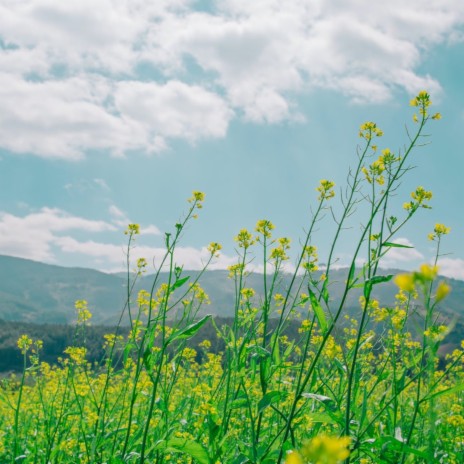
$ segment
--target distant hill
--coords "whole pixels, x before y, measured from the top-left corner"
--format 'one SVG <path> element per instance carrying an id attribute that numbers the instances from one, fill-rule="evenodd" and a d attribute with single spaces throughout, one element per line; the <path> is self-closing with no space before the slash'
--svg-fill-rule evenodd
<path id="1" fill-rule="evenodd" d="M 72 323 L 75 319 L 74 302 L 79 299 L 86 299 L 93 314 L 92 324 L 113 325 L 117 323 L 126 298 L 126 278 L 121 274 L 108 274 L 90 269 L 61 267 L 13 257 L 0 255 L 0 320 L 33 323 L 50 323 L 63 324 Z M 234 284 L 228 277 L 228 271 L 206 271 L 199 282 L 211 298 L 211 304 L 202 311 L 223 317 L 233 316 Z M 452 293 L 440 304 L 440 311 L 446 321 L 454 324 L 453 339 L 457 337 L 464 338 L 464 281 L 450 279 L 446 279 L 452 287 Z M 331 271 L 330 298 L 334 305 L 340 300 L 346 278 L 347 269 Z M 376 287 L 375 295 L 384 306 L 393 303 L 397 287 L 390 282 Z M 351 293 L 346 305 L 347 311 L 355 316 L 360 310 L 358 300 L 362 290 L 357 289 Z M 247 286 L 256 289 L 258 299 L 263 292 L 263 276 L 259 274 L 251 274 L 247 279 Z M 134 301 L 140 287 L 149 290 L 153 276 L 147 275 L 142 277 L 133 294 Z M 282 293 L 289 285 L 289 276 L 283 275 L 278 288 Z M 192 282 L 198 275 L 198 271 L 184 271 L 184 276 L 189 276 Z M 382 270 L 382 274 L 397 274 L 399 270 Z M 160 281 L 166 281 L 167 275 L 162 273 Z"/>

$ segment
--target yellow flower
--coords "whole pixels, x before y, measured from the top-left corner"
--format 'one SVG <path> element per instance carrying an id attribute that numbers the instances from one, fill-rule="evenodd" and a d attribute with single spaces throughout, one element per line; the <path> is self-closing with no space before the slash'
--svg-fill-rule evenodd
<path id="1" fill-rule="evenodd" d="M 228 266 L 227 270 L 229 271 L 229 275 L 228 276 L 229 278 L 233 278 L 240 274 L 244 271 L 244 264 L 240 263 L 239 263 L 237 264 L 236 264 Z"/>
<path id="2" fill-rule="evenodd" d="M 138 224 L 128 224 L 128 226 L 125 232 L 124 231 L 125 235 L 138 235 L 140 232 L 140 225 Z"/>
<path id="3" fill-rule="evenodd" d="M 188 201 L 192 203 L 193 202 L 200 202 L 204 201 L 205 197 L 205 195 L 203 192 L 199 191 L 193 191 L 192 194 L 192 196 Z"/>
<path id="4" fill-rule="evenodd" d="M 91 312 L 88 309 L 88 304 L 86 300 L 77 300 L 75 303 L 75 308 L 77 312 L 77 323 L 79 324 L 83 324 L 90 320 L 92 316 Z"/>
<path id="5" fill-rule="evenodd" d="M 240 231 L 234 239 L 238 244 L 239 247 L 242 248 L 246 249 L 250 247 L 255 241 L 255 240 L 250 232 L 246 229 L 241 229 Z"/>
<path id="6" fill-rule="evenodd" d="M 77 365 L 81 365 L 84 363 L 86 354 L 87 354 L 87 349 L 84 347 L 69 347 L 64 350 L 64 353 L 68 354 L 71 360 Z"/>
<path id="7" fill-rule="evenodd" d="M 241 291 L 242 296 L 247 299 L 248 299 L 252 298 L 255 294 L 255 290 L 251 288 L 243 288 Z"/>
<path id="8" fill-rule="evenodd" d="M 263 219 L 258 221 L 255 228 L 255 231 L 262 234 L 265 238 L 270 238 L 271 236 L 271 232 L 275 227 L 271 221 Z"/>
<path id="9" fill-rule="evenodd" d="M 414 291 L 414 276 L 411 274 L 398 274 L 394 279 L 395 284 L 403 291 L 407 292 L 411 292 Z"/>
<path id="10" fill-rule="evenodd" d="M 432 119 L 436 120 L 440 120 L 442 117 L 440 113 L 435 113 L 432 117 Z"/>
<path id="11" fill-rule="evenodd" d="M 374 135 L 378 137 L 382 136 L 383 135 L 383 131 L 378 128 L 376 124 L 376 123 L 369 121 L 360 126 L 360 130 L 359 135 L 362 139 L 363 138 L 368 141 L 371 140 L 372 136 Z"/>
<path id="12" fill-rule="evenodd" d="M 302 457 L 313 464 L 336 464 L 347 458 L 350 454 L 349 448 L 350 441 L 350 437 L 332 437 L 325 435 L 321 435 L 313 438 L 304 445 L 300 451 Z"/>
<path id="13" fill-rule="evenodd" d="M 437 288 L 436 293 L 435 300 L 437 303 L 441 301 L 450 293 L 451 289 L 451 288 L 448 284 L 443 281 L 440 281 Z"/>
<path id="14" fill-rule="evenodd" d="M 22 354 L 24 354 L 28 351 L 31 346 L 33 342 L 31 338 L 29 336 L 25 335 L 21 335 L 17 342 L 17 345 L 19 349 L 20 349 Z"/>
<path id="15" fill-rule="evenodd" d="M 442 235 L 449 234 L 449 233 L 451 229 L 443 224 L 441 224 L 437 223 L 434 228 L 434 232 L 438 235 Z"/>
<path id="16" fill-rule="evenodd" d="M 420 267 L 420 277 L 422 277 L 422 279 L 432 281 L 437 276 L 438 270 L 438 266 L 432 266 L 428 264 L 422 264 Z"/>
<path id="17" fill-rule="evenodd" d="M 218 257 L 219 255 L 219 253 L 218 253 L 222 248 L 221 244 L 220 244 L 216 242 L 212 242 L 208 245 L 207 249 L 213 256 Z"/>
<path id="18" fill-rule="evenodd" d="M 325 199 L 329 199 L 334 197 L 335 195 L 333 188 L 336 184 L 332 181 L 327 180 L 325 179 L 320 180 L 320 184 L 316 189 L 320 194 L 318 198 L 319 202 Z"/>
<path id="19" fill-rule="evenodd" d="M 291 451 L 287 456 L 287 457 L 284 464 L 304 464 L 304 462 L 300 454 L 299 453 L 295 451 Z"/>

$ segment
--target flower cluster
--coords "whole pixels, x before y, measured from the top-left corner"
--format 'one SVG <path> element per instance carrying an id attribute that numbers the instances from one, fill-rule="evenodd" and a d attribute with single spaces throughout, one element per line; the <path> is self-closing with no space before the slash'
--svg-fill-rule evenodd
<path id="1" fill-rule="evenodd" d="M 264 238 L 270 238 L 271 236 L 271 232 L 275 227 L 273 223 L 271 221 L 263 219 L 264 220 L 259 220 L 256 225 L 255 230 L 257 233 L 262 234 Z"/>
<path id="2" fill-rule="evenodd" d="M 316 272 L 319 268 L 317 264 L 318 258 L 317 247 L 312 245 L 304 247 L 303 256 L 303 262 L 301 266 L 308 272 Z"/>
<path id="3" fill-rule="evenodd" d="M 290 247 L 290 239 L 285 237 L 283 237 L 278 239 L 279 246 L 275 247 L 271 251 L 270 257 L 277 262 L 287 260 L 289 259 L 289 257 L 286 253 L 286 252 Z"/>
<path id="4" fill-rule="evenodd" d="M 430 99 L 430 96 L 427 91 L 423 90 L 418 93 L 416 97 L 410 100 L 410 105 L 418 108 L 419 113 L 422 117 L 424 122 L 428 115 L 428 107 L 431 106 L 432 102 Z M 442 117 L 440 113 L 436 113 L 431 118 L 438 121 Z M 417 114 L 413 114 L 413 122 L 418 122 Z"/>
<path id="5" fill-rule="evenodd" d="M 238 234 L 234 238 L 240 248 L 248 249 L 250 246 L 254 244 L 255 240 L 252 234 L 246 229 L 241 229 Z"/>
<path id="6" fill-rule="evenodd" d="M 212 242 L 208 245 L 207 249 L 210 253 L 211 255 L 215 257 L 219 257 L 219 252 L 222 248 L 222 245 L 216 242 Z"/>
<path id="7" fill-rule="evenodd" d="M 129 235 L 131 236 L 140 234 L 140 225 L 138 224 L 132 223 L 134 224 L 128 224 L 128 226 L 124 233 L 125 235 Z"/>
<path id="8" fill-rule="evenodd" d="M 203 192 L 199 191 L 193 191 L 192 194 L 192 198 L 191 196 L 188 200 L 188 202 L 193 204 L 199 209 L 201 209 L 203 205 L 202 204 L 205 198 L 205 194 Z"/>
<path id="9" fill-rule="evenodd" d="M 377 127 L 376 123 L 369 121 L 361 125 L 360 128 L 359 136 L 364 139 L 368 141 L 370 141 L 374 135 L 375 136 L 379 137 L 383 136 L 383 131 Z"/>
<path id="10" fill-rule="evenodd" d="M 374 180 L 380 185 L 384 185 L 384 178 L 382 174 L 385 169 L 385 165 L 380 157 L 372 163 L 368 168 L 364 167 L 362 168 L 362 172 L 363 172 L 367 181 L 372 184 Z"/>
<path id="11" fill-rule="evenodd" d="M 293 451 L 289 454 L 284 464 L 304 464 L 308 463 L 317 464 L 335 464 L 339 463 L 345 459 L 350 455 L 349 447 L 350 441 L 350 437 L 332 437 L 325 435 L 320 435 L 313 438 L 303 445 L 299 452 Z"/>
<path id="12" fill-rule="evenodd" d="M 91 319 L 92 315 L 90 311 L 88 309 L 88 304 L 86 300 L 77 300 L 75 303 L 75 307 L 77 314 L 77 323 L 80 324 L 84 324 Z"/>
<path id="13" fill-rule="evenodd" d="M 410 215 L 414 213 L 418 208 L 423 207 L 421 208 L 431 209 L 431 207 L 425 203 L 428 201 L 430 201 L 433 195 L 431 191 L 426 191 L 423 186 L 418 186 L 415 191 L 411 193 L 412 200 L 403 204 L 403 207 Z"/>
<path id="14" fill-rule="evenodd" d="M 443 235 L 449 234 L 452 228 L 448 227 L 447 227 L 443 224 L 437 223 L 438 224 L 435 224 L 434 230 L 433 232 L 428 234 L 428 239 L 432 241 L 438 238 L 438 239 Z"/>
<path id="15" fill-rule="evenodd" d="M 334 197 L 335 195 L 333 188 L 336 184 L 332 181 L 326 180 L 327 179 L 323 179 L 320 181 L 320 185 L 315 189 L 321 194 L 319 194 L 318 199 L 320 201 L 327 200 Z"/>

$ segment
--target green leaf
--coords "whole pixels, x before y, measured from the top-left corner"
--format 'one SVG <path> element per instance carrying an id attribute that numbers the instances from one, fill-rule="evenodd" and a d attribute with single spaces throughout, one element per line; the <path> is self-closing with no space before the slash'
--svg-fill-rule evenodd
<path id="1" fill-rule="evenodd" d="M 200 464 L 210 464 L 210 460 L 206 449 L 198 442 L 193 440 L 178 438 L 171 438 L 167 440 L 160 443 L 157 448 L 161 449 L 166 452 L 176 452 L 186 454 L 188 455 Z"/>
<path id="2" fill-rule="evenodd" d="M 460 384 L 454 386 L 437 392 L 431 394 L 425 397 L 422 401 L 427 401 L 433 398 L 446 395 L 449 394 L 458 392 L 464 389 L 464 383 L 460 383 Z"/>
<path id="3" fill-rule="evenodd" d="M 308 285 L 308 290 L 310 295 L 311 303 L 311 305 L 314 311 L 320 327 L 323 334 L 327 333 L 327 321 L 323 309 L 319 303 L 315 294 L 310 288 Z"/>
<path id="4" fill-rule="evenodd" d="M 382 245 L 382 247 L 388 247 L 405 248 L 409 248 L 411 249 L 415 247 L 411 246 L 405 245 L 399 243 L 389 242 L 384 242 Z"/>
<path id="5" fill-rule="evenodd" d="M 273 343 L 272 358 L 274 364 L 278 366 L 279 366 L 281 362 L 280 353 L 280 337 L 276 337 L 275 342 L 272 339 Z"/>
<path id="6" fill-rule="evenodd" d="M 264 409 L 268 407 L 272 404 L 276 403 L 285 398 L 288 396 L 288 392 L 278 391 L 272 391 L 267 393 L 266 393 L 263 398 L 259 401 L 258 406 L 258 413 L 261 413 Z"/>
<path id="7" fill-rule="evenodd" d="M 248 399 L 245 393 L 241 392 L 239 392 L 234 400 L 229 404 L 230 409 L 237 409 L 241 408 L 249 406 L 248 405 Z"/>
<path id="8" fill-rule="evenodd" d="M 322 297 L 325 303 L 328 304 L 329 298 L 329 293 L 327 287 L 327 281 L 328 280 L 324 281 L 324 285 L 322 291 Z"/>
<path id="9" fill-rule="evenodd" d="M 171 343 L 175 340 L 182 339 L 186 339 L 191 337 L 196 334 L 207 321 L 211 319 L 211 315 L 207 315 L 198 321 L 191 324 L 183 329 L 173 333 L 171 337 L 168 339 L 167 344 Z"/>
<path id="10" fill-rule="evenodd" d="M 350 287 L 353 282 L 353 285 L 356 281 L 357 280 L 353 280 L 355 272 L 355 264 L 356 263 L 352 262 L 349 273 L 348 278 L 348 286 Z"/>
<path id="11" fill-rule="evenodd" d="M 382 276 L 378 275 L 380 276 L 375 276 L 370 279 L 366 280 L 364 283 L 364 296 L 366 299 L 369 298 L 373 286 L 380 283 L 390 281 L 393 277 L 393 275 Z"/>
<path id="12" fill-rule="evenodd" d="M 187 277 L 177 280 L 172 285 L 169 290 L 169 294 L 170 293 L 184 285 L 190 278 L 190 276 L 187 276 Z"/>

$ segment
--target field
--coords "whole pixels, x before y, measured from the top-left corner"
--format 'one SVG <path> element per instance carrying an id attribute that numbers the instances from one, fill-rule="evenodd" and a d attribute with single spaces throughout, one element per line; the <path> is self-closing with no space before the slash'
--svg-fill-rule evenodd
<path id="1" fill-rule="evenodd" d="M 17 340 L 24 362 L 22 374 L 3 380 L 0 389 L 0 463 L 191 463 L 210 464 L 281 463 L 464 463 L 464 345 L 440 361 L 437 350 L 449 329 L 440 320 L 439 306 L 451 289 L 437 277 L 441 242 L 451 230 L 440 222 L 427 235 L 436 248 L 435 261 L 393 279 L 398 289 L 395 305 L 385 306 L 371 296 L 374 290 L 394 278 L 381 273 L 380 260 L 393 248 L 407 247 L 394 241 L 399 231 L 417 214 L 427 208 L 433 194 L 421 186 L 414 188 L 400 212 L 392 211 L 391 199 L 400 181 L 404 183 L 412 153 L 429 121 L 441 119 L 439 113 L 429 115 L 430 97 L 424 90 L 412 101 L 414 129 L 402 154 L 376 147 L 383 133 L 373 121 L 362 124 L 359 133 L 363 146 L 341 197 L 343 212 L 334 218 L 332 246 L 321 268 L 317 248 L 312 242 L 312 232 L 337 198 L 334 183 L 323 178 L 317 188 L 318 199 L 297 255 L 295 271 L 285 292 L 275 291 L 292 251 L 290 238 L 273 236 L 274 225 L 268 220 L 259 220 L 254 231 L 241 229 L 235 238 L 238 252 L 237 263 L 229 268 L 229 278 L 235 282 L 234 323 L 222 326 L 211 320 L 225 350 L 214 354 L 209 339 L 204 340 L 196 351 L 188 343 L 212 317 L 202 315 L 209 299 L 201 286 L 201 273 L 192 282 L 174 256 L 187 224 L 197 218 L 206 197 L 202 192 L 194 191 L 186 214 L 165 237 L 166 253 L 150 287 L 134 296 L 132 289 L 148 268 L 146 259 L 131 263 L 131 252 L 140 230 L 136 223 L 127 227 L 127 302 L 120 319 L 130 316 L 129 334 L 120 328 L 104 336 L 105 355 L 100 363 L 90 364 L 86 358 L 86 328 L 92 316 L 85 299 L 76 302 L 77 323 L 73 345 L 67 348 L 57 366 L 40 361 L 42 343 L 25 334 Z M 341 302 L 334 307 L 331 300 L 331 272 L 337 245 L 342 238 L 347 220 L 358 208 L 367 211 L 356 242 Z M 247 285 L 251 253 L 262 258 L 264 297 L 258 299 L 255 290 Z M 357 319 L 346 315 L 345 302 L 354 289 L 362 289 Z M 211 242 L 205 270 L 221 250 L 221 244 Z M 295 339 L 285 335 L 286 328 L 297 321 L 299 328 Z M 420 325 L 414 337 L 407 329 L 410 318 Z M 161 270 L 169 270 L 168 282 L 158 283 Z M 360 258 L 365 258 L 361 271 L 356 269 Z"/>

